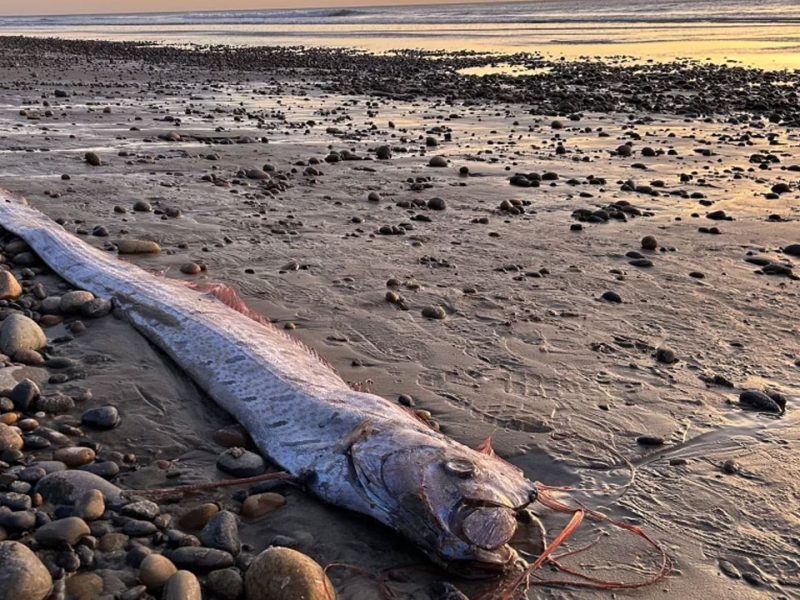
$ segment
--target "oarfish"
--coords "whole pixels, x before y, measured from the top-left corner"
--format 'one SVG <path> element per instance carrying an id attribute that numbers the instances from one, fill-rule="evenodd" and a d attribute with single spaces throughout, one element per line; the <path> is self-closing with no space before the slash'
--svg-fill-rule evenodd
<path id="1" fill-rule="evenodd" d="M 173 359 L 205 392 L 245 427 L 265 457 L 301 480 L 311 492 L 328 503 L 368 515 L 410 539 L 434 561 L 465 575 L 478 576 L 505 570 L 518 558 L 509 543 L 516 530 L 518 513 L 536 499 L 537 487 L 517 468 L 485 451 L 469 448 L 428 427 L 405 408 L 376 395 L 353 390 L 330 366 L 278 328 L 255 321 L 213 297 L 166 278 L 158 277 L 83 242 L 37 210 L 0 189 L 0 226 L 22 238 L 53 271 L 76 287 L 112 300 L 138 331 Z"/>

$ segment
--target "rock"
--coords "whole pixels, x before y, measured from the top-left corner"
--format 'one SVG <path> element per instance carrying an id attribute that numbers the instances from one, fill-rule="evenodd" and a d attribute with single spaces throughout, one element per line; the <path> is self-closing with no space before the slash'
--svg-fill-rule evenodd
<path id="1" fill-rule="evenodd" d="M 214 595 L 222 600 L 237 600 L 243 595 L 244 589 L 244 583 L 241 575 L 238 570 L 231 568 L 211 571 L 207 576 L 206 580 L 206 584 L 209 589 Z"/>
<path id="2" fill-rule="evenodd" d="M 102 164 L 100 158 L 96 153 L 92 152 L 86 152 L 84 156 L 85 162 L 92 166 L 99 166 Z"/>
<path id="3" fill-rule="evenodd" d="M 246 600 L 328 600 L 336 598 L 335 589 L 319 564 L 304 554 L 288 548 L 279 548 L 273 547 L 265 550 L 254 559 L 245 575 L 245 588 Z"/>
<path id="4" fill-rule="evenodd" d="M 379 160 L 389 160 L 392 156 L 391 147 L 387 145 L 381 145 L 376 150 L 376 155 Z"/>
<path id="5" fill-rule="evenodd" d="M 280 494 L 271 492 L 266 492 L 259 494 L 255 494 L 247 497 L 243 503 L 241 511 L 242 516 L 246 518 L 257 518 L 269 513 L 286 504 L 286 498 Z"/>
<path id="6" fill-rule="evenodd" d="M 29 350 L 37 350 L 45 346 L 47 342 L 46 336 L 39 325 L 34 320 L 17 313 L 10 315 L 4 320 L 0 329 L 0 351 L 7 355 L 12 355 L 18 350 L 22 349 Z"/>
<path id="7" fill-rule="evenodd" d="M 42 526 L 35 532 L 34 537 L 38 543 L 47 546 L 57 546 L 65 544 L 74 545 L 84 537 L 90 535 L 91 532 L 86 522 L 82 519 L 78 517 L 68 517 L 52 521 Z"/>
<path id="8" fill-rule="evenodd" d="M 34 350 L 21 348 L 15 351 L 11 356 L 12 361 L 16 363 L 20 363 L 24 365 L 33 366 L 39 366 L 45 363 L 45 358 L 38 352 Z"/>
<path id="9" fill-rule="evenodd" d="M 74 314 L 79 312 L 83 304 L 92 300 L 96 297 L 93 294 L 87 291 L 76 290 L 67 292 L 61 296 L 59 307 L 61 313 L 66 314 Z"/>
<path id="10" fill-rule="evenodd" d="M 661 363 L 666 364 L 674 364 L 678 360 L 673 350 L 666 348 L 661 347 L 656 350 L 656 360 Z"/>
<path id="11" fill-rule="evenodd" d="M 442 307 L 438 306 L 427 306 L 422 309 L 421 313 L 423 317 L 434 320 L 442 320 L 446 318 L 446 313 Z"/>
<path id="12" fill-rule="evenodd" d="M 35 399 L 39 396 L 40 392 L 39 387 L 31 379 L 25 378 L 16 385 L 12 390 L 9 396 L 13 403 L 16 410 L 23 412 L 28 412 L 31 408 Z"/>
<path id="13" fill-rule="evenodd" d="M 234 566 L 234 557 L 229 553 L 218 549 L 189 546 L 185 546 L 176 549 L 171 553 L 171 558 L 174 564 L 180 568 L 185 568 L 193 571 L 202 572 Z"/>
<path id="14" fill-rule="evenodd" d="M 12 300 L 18 298 L 22 293 L 22 289 L 18 281 L 10 271 L 0 271 L 0 300 Z"/>
<path id="15" fill-rule="evenodd" d="M 46 502 L 53 505 L 68 504 L 73 504 L 90 490 L 95 489 L 102 493 L 107 504 L 120 505 L 124 502 L 121 489 L 100 477 L 90 472 L 75 470 L 52 471 L 43 478 L 39 480 L 35 488 L 35 492 L 41 495 Z"/>
<path id="16" fill-rule="evenodd" d="M 91 448 L 78 446 L 60 448 L 55 451 L 53 457 L 54 459 L 62 462 L 69 467 L 77 467 L 91 463 L 95 460 L 95 452 Z"/>
<path id="17" fill-rule="evenodd" d="M 766 393 L 755 390 L 744 390 L 739 397 L 739 403 L 744 407 L 759 411 L 779 414 L 785 411 L 776 400 Z"/>
<path id="18" fill-rule="evenodd" d="M 0 545 L 0 600 L 42 600 L 50 594 L 52 587 L 52 579 L 47 569 L 38 558 L 27 546 L 15 541 L 2 541 Z"/>
<path id="19" fill-rule="evenodd" d="M 786 254 L 797 257 L 800 257 L 800 244 L 791 244 L 784 247 L 783 250 L 784 254 Z"/>
<path id="20" fill-rule="evenodd" d="M 83 317 L 95 319 L 107 316 L 111 312 L 113 305 L 110 300 L 103 298 L 95 298 L 84 303 L 80 308 L 80 312 Z"/>
<path id="21" fill-rule="evenodd" d="M 156 590 L 162 588 L 167 582 L 178 570 L 171 560 L 160 554 L 153 553 L 145 557 L 142 561 L 139 567 L 139 581 L 150 590 Z"/>
<path id="22" fill-rule="evenodd" d="M 658 246 L 658 243 L 655 237 L 651 235 L 649 235 L 642 238 L 641 243 L 641 247 L 646 250 L 656 250 Z"/>
<path id="23" fill-rule="evenodd" d="M 259 455 L 241 448 L 230 448 L 220 455 L 217 461 L 217 467 L 224 472 L 235 477 L 248 477 L 258 475 L 264 472 L 266 467 L 264 459 Z"/>
<path id="24" fill-rule="evenodd" d="M 196 576 L 190 572 L 182 570 L 175 573 L 168 581 L 164 588 L 162 596 L 162 600 L 202 600 L 202 596 L 200 584 Z"/>
<path id="25" fill-rule="evenodd" d="M 74 401 L 71 397 L 59 392 L 55 392 L 46 396 L 39 395 L 34 402 L 35 410 L 50 413 L 63 413 L 74 409 L 75 405 Z"/>
<path id="26" fill-rule="evenodd" d="M 446 206 L 446 202 L 441 197 L 435 197 L 428 200 L 427 205 L 429 209 L 438 211 L 445 210 Z"/>
<path id="27" fill-rule="evenodd" d="M 117 532 L 107 532 L 98 541 L 97 549 L 102 552 L 114 552 L 123 550 L 129 539 L 127 535 Z"/>
<path id="28" fill-rule="evenodd" d="M 190 262 L 182 265 L 180 268 L 181 273 L 189 275 L 194 275 L 199 274 L 202 270 L 201 266 L 194 262 Z"/>
<path id="29" fill-rule="evenodd" d="M 112 429 L 118 425 L 120 421 L 120 416 L 117 408 L 109 405 L 85 410 L 81 417 L 81 423 L 85 426 L 100 430 L 107 430 Z"/>
<path id="30" fill-rule="evenodd" d="M 224 510 L 215 514 L 209 521 L 201 532 L 200 539 L 203 545 L 207 547 L 223 550 L 235 556 L 241 551 L 241 545 L 238 528 L 238 524 L 236 516 L 229 511 Z"/>
<path id="31" fill-rule="evenodd" d="M 256 168 L 257 169 L 249 169 L 245 172 L 247 179 L 260 180 L 266 180 L 271 179 L 270 175 L 264 171 Z"/>
<path id="32" fill-rule="evenodd" d="M 116 244 L 119 254 L 140 254 L 159 253 L 161 249 L 159 245 L 155 241 L 131 239 L 126 239 L 122 240 L 118 240 Z"/>
<path id="33" fill-rule="evenodd" d="M 23 439 L 15 429 L 9 426 L 4 423 L 0 423 L 0 452 L 8 450 L 22 450 L 24 443 Z"/>
<path id="34" fill-rule="evenodd" d="M 661 436 L 649 435 L 642 435 L 638 436 L 636 440 L 639 445 L 648 446 L 660 446 L 665 443 L 665 439 Z"/>
<path id="35" fill-rule="evenodd" d="M 153 210 L 151 204 L 147 201 L 143 200 L 139 200 L 134 203 L 133 208 L 134 212 L 150 212 Z"/>
<path id="36" fill-rule="evenodd" d="M 607 302 L 612 303 L 622 303 L 622 298 L 618 293 L 611 291 L 607 291 L 602 294 L 601 299 Z"/>
<path id="37" fill-rule="evenodd" d="M 66 582 L 66 589 L 67 595 L 70 600 L 94 600 L 102 595 L 104 585 L 103 580 L 98 574 L 90 572 L 83 572 L 71 576 Z"/>
<path id="38" fill-rule="evenodd" d="M 125 505 L 120 511 L 122 515 L 137 519 L 151 521 L 157 517 L 160 513 L 160 507 L 154 502 L 147 500 L 142 500 Z"/>
<path id="39" fill-rule="evenodd" d="M 75 504 L 73 511 L 73 515 L 81 518 L 87 521 L 93 521 L 98 519 L 105 513 L 105 500 L 103 495 L 98 489 L 91 489 L 81 496 Z"/>
<path id="40" fill-rule="evenodd" d="M 211 503 L 206 503 L 190 509 L 179 518 L 179 525 L 185 529 L 194 531 L 202 529 L 211 518 L 220 510 L 218 505 Z"/>
<path id="41" fill-rule="evenodd" d="M 245 429 L 239 424 L 234 424 L 216 430 L 213 435 L 213 441 L 217 444 L 225 448 L 244 447 L 251 444 L 248 434 Z"/>
<path id="42" fill-rule="evenodd" d="M 10 512 L 0 512 L 0 527 L 11 530 L 26 531 L 32 529 L 36 524 L 36 515 L 31 511 L 12 511 Z"/>
<path id="43" fill-rule="evenodd" d="M 439 155 L 432 157 L 428 163 L 430 167 L 434 167 L 441 168 L 449 166 L 447 160 L 444 156 Z"/>

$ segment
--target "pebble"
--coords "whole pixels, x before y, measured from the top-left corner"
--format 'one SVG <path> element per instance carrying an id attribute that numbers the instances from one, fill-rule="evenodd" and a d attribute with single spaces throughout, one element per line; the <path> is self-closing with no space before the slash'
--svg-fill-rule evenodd
<path id="1" fill-rule="evenodd" d="M 145 557 L 139 566 L 139 581 L 150 590 L 156 590 L 162 588 L 172 576 L 177 572 L 177 568 L 171 560 L 161 554 L 153 553 Z"/>
<path id="2" fill-rule="evenodd" d="M 271 547 L 265 550 L 254 559 L 245 575 L 245 588 L 246 600 L 296 600 L 301 598 L 305 600 L 329 600 L 336 597 L 335 589 L 320 565 L 304 554 L 288 548 Z"/>
<path id="3" fill-rule="evenodd" d="M 447 160 L 444 156 L 438 155 L 431 158 L 428 163 L 430 167 L 434 167 L 441 168 L 449 166 Z"/>
<path id="4" fill-rule="evenodd" d="M 96 457 L 95 451 L 88 447 L 74 446 L 72 447 L 60 448 L 55 451 L 53 455 L 54 460 L 57 460 L 72 468 L 88 464 L 94 461 Z"/>
<path id="5" fill-rule="evenodd" d="M 17 313 L 10 315 L 4 320 L 0 329 L 0 351 L 7 355 L 12 355 L 18 350 L 37 350 L 45 346 L 47 342 L 47 338 L 39 325 L 34 320 Z"/>
<path id="6" fill-rule="evenodd" d="M 89 409 L 83 412 L 81 419 L 82 425 L 95 429 L 102 430 L 107 430 L 112 429 L 118 425 L 120 421 L 120 417 L 118 409 L 114 406 L 108 405 Z"/>
<path id="7" fill-rule="evenodd" d="M 153 210 L 152 206 L 148 201 L 142 200 L 137 200 L 133 206 L 133 210 L 137 212 L 150 212 Z"/>
<path id="8" fill-rule="evenodd" d="M 241 513 L 243 517 L 251 519 L 257 518 L 275 510 L 286 504 L 286 498 L 280 494 L 272 492 L 259 493 L 247 497 L 242 504 Z"/>
<path id="9" fill-rule="evenodd" d="M 421 313 L 423 317 L 433 320 L 441 320 L 445 319 L 447 315 L 445 311 L 442 307 L 438 306 L 427 306 L 422 309 Z"/>
<path id="10" fill-rule="evenodd" d="M 22 289 L 18 281 L 10 271 L 2 270 L 4 271 L 0 271 L 0 300 L 13 300 L 19 297 L 22 293 Z"/>
<path id="11" fill-rule="evenodd" d="M 642 249 L 647 250 L 655 250 L 658 246 L 658 242 L 655 237 L 651 235 L 647 235 L 642 238 Z"/>
<path id="12" fill-rule="evenodd" d="M 160 507 L 154 502 L 147 500 L 141 500 L 123 506 L 120 511 L 121 514 L 135 519 L 139 519 L 151 521 L 157 517 L 160 513 Z"/>
<path id="13" fill-rule="evenodd" d="M 230 567 L 234 565 L 234 557 L 229 553 L 219 549 L 188 546 L 183 546 L 173 551 L 170 558 L 177 567 L 200 572 Z"/>
<path id="14" fill-rule="evenodd" d="M 122 240 L 118 240 L 116 244 L 119 254 L 142 254 L 159 253 L 161 249 L 158 243 L 149 240 L 127 239 Z"/>
<path id="15" fill-rule="evenodd" d="M 83 317 L 95 319 L 107 316 L 113 310 L 113 305 L 110 300 L 103 298 L 95 298 L 84 303 L 80 308 L 80 312 Z"/>
<path id="16" fill-rule="evenodd" d="M 91 572 L 84 572 L 82 573 L 77 573 L 66 580 L 66 589 L 67 595 L 70 600 L 94 600 L 101 596 L 103 591 L 104 585 L 103 580 L 98 574 Z"/>
<path id="17" fill-rule="evenodd" d="M 446 204 L 445 200 L 439 197 L 436 197 L 429 199 L 427 203 L 427 207 L 432 210 L 440 211 L 446 209 Z"/>
<path id="18" fill-rule="evenodd" d="M 176 572 L 166 583 L 162 596 L 162 600 L 202 600 L 202 594 L 200 584 L 196 576 L 188 571 L 182 570 Z"/>
<path id="19" fill-rule="evenodd" d="M 243 595 L 244 589 L 244 584 L 243 579 L 239 571 L 234 568 L 229 568 L 212 571 L 207 575 L 206 582 L 207 587 L 214 595 L 222 600 L 237 600 Z"/>
<path id="20" fill-rule="evenodd" d="M 178 522 L 181 527 L 185 529 L 194 531 L 202 529 L 213 516 L 220 510 L 218 505 L 213 503 L 206 503 L 188 510 L 180 517 Z"/>
<path id="21" fill-rule="evenodd" d="M 779 414 L 784 412 L 784 408 L 771 396 L 763 392 L 755 390 L 744 390 L 739 397 L 739 403 L 744 407 L 759 411 Z"/>
<path id="22" fill-rule="evenodd" d="M 74 545 L 84 537 L 90 535 L 91 532 L 89 527 L 83 519 L 73 516 L 49 522 L 42 526 L 35 532 L 34 537 L 38 543 L 47 546 L 58 546 L 63 544 Z"/>
<path id="23" fill-rule="evenodd" d="M 98 155 L 94 152 L 86 152 L 84 156 L 85 162 L 92 166 L 99 166 L 102 164 L 100 159 Z"/>
<path id="24" fill-rule="evenodd" d="M 35 399 L 39 396 L 40 392 L 39 387 L 31 379 L 25 378 L 15 385 L 9 396 L 13 403 L 16 410 L 26 412 L 30 410 Z"/>
<path id="25" fill-rule="evenodd" d="M 180 268 L 181 273 L 189 275 L 194 275 L 199 274 L 202 270 L 201 266 L 194 262 L 190 262 L 182 265 Z"/>
<path id="26" fill-rule="evenodd" d="M 97 549 L 102 552 L 108 553 L 123 550 L 129 539 L 127 535 L 117 532 L 108 532 L 101 536 L 98 542 Z"/>
<path id="27" fill-rule="evenodd" d="M 0 451 L 13 450 L 22 450 L 24 443 L 23 439 L 15 429 L 3 423 L 0 423 Z"/>
<path id="28" fill-rule="evenodd" d="M 51 472 L 37 483 L 35 491 L 42 496 L 45 501 L 53 505 L 68 504 L 73 504 L 77 501 L 89 490 L 96 489 L 102 493 L 107 504 L 118 505 L 123 503 L 122 490 L 111 483 L 92 473 L 79 470 L 62 470 Z"/>
<path id="29" fill-rule="evenodd" d="M 225 448 L 244 447 L 250 445 L 249 437 L 245 429 L 240 424 L 234 424 L 219 429 L 214 432 L 212 438 L 215 443 Z"/>
<path id="30" fill-rule="evenodd" d="M 661 363 L 666 364 L 673 364 L 678 360 L 674 352 L 670 349 L 661 347 L 656 350 L 656 360 Z"/>
<path id="31" fill-rule="evenodd" d="M 93 294 L 87 291 L 75 290 L 64 293 L 61 297 L 59 304 L 60 312 L 64 314 L 74 314 L 79 312 L 83 304 L 92 300 L 96 297 Z"/>
<path id="32" fill-rule="evenodd" d="M 665 439 L 661 436 L 649 435 L 644 435 L 637 437 L 637 443 L 644 446 L 660 446 L 665 443 Z"/>
<path id="33" fill-rule="evenodd" d="M 220 455 L 216 463 L 218 468 L 222 471 L 235 477 L 248 477 L 258 475 L 264 472 L 266 468 L 265 460 L 258 454 L 248 451 L 243 448 L 238 447 L 228 449 Z"/>
<path id="34" fill-rule="evenodd" d="M 237 517 L 226 509 L 215 514 L 204 527 L 199 536 L 203 545 L 207 547 L 222 550 L 236 556 L 241 550 L 241 543 L 239 535 Z"/>
<path id="35" fill-rule="evenodd" d="M 87 521 L 93 521 L 102 517 L 106 509 L 104 496 L 98 489 L 91 489 L 78 499 L 73 509 L 73 515 L 79 517 Z"/>
<path id="36" fill-rule="evenodd" d="M 607 291 L 602 294 L 601 299 L 607 302 L 614 303 L 622 303 L 622 298 L 618 293 L 611 291 Z"/>
<path id="37" fill-rule="evenodd" d="M 1 541 L 0 546 L 0 600 L 42 600 L 50 594 L 53 583 L 50 573 L 38 557 L 27 546 L 15 541 Z"/>

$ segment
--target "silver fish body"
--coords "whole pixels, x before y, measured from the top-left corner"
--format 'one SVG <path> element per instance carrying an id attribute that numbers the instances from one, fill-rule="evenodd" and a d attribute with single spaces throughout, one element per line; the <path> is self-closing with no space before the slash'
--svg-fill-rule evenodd
<path id="1" fill-rule="evenodd" d="M 114 301 L 138 331 L 172 358 L 203 390 L 243 425 L 264 455 L 285 470 L 303 480 L 312 493 L 332 504 L 368 515 L 406 536 L 438 563 L 470 576 L 503 570 L 517 559 L 508 543 L 516 530 L 516 514 L 536 497 L 536 488 L 517 468 L 497 458 L 468 448 L 426 426 L 403 408 L 376 395 L 354 391 L 317 356 L 276 328 L 260 324 L 214 298 L 168 279 L 158 277 L 83 242 L 38 211 L 0 189 L 0 225 L 22 238 L 52 270 L 75 286 Z"/>

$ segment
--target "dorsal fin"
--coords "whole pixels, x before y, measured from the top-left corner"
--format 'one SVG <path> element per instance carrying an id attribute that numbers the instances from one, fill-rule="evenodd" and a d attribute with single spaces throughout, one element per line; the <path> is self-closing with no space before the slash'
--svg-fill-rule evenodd
<path id="1" fill-rule="evenodd" d="M 488 456 L 496 456 L 495 452 L 492 446 L 492 438 L 493 437 L 489 436 L 478 445 L 475 450 Z"/>
<path id="2" fill-rule="evenodd" d="M 297 344 L 326 366 L 335 372 L 334 368 L 329 362 L 319 355 L 317 351 L 311 348 L 298 339 L 280 330 L 268 319 L 253 309 L 248 306 L 236 290 L 227 284 L 215 282 L 216 283 L 204 283 L 200 285 L 193 283 L 189 283 L 188 286 L 196 291 L 209 294 L 230 308 L 240 313 L 254 321 L 264 326 L 272 329 L 280 333 L 290 340 Z"/>
<path id="3" fill-rule="evenodd" d="M 222 303 L 236 311 L 263 325 L 272 327 L 274 326 L 270 321 L 247 305 L 238 293 L 230 286 L 223 283 L 206 283 L 201 285 L 191 284 L 190 286 L 198 291 L 208 293 L 212 295 Z"/>

